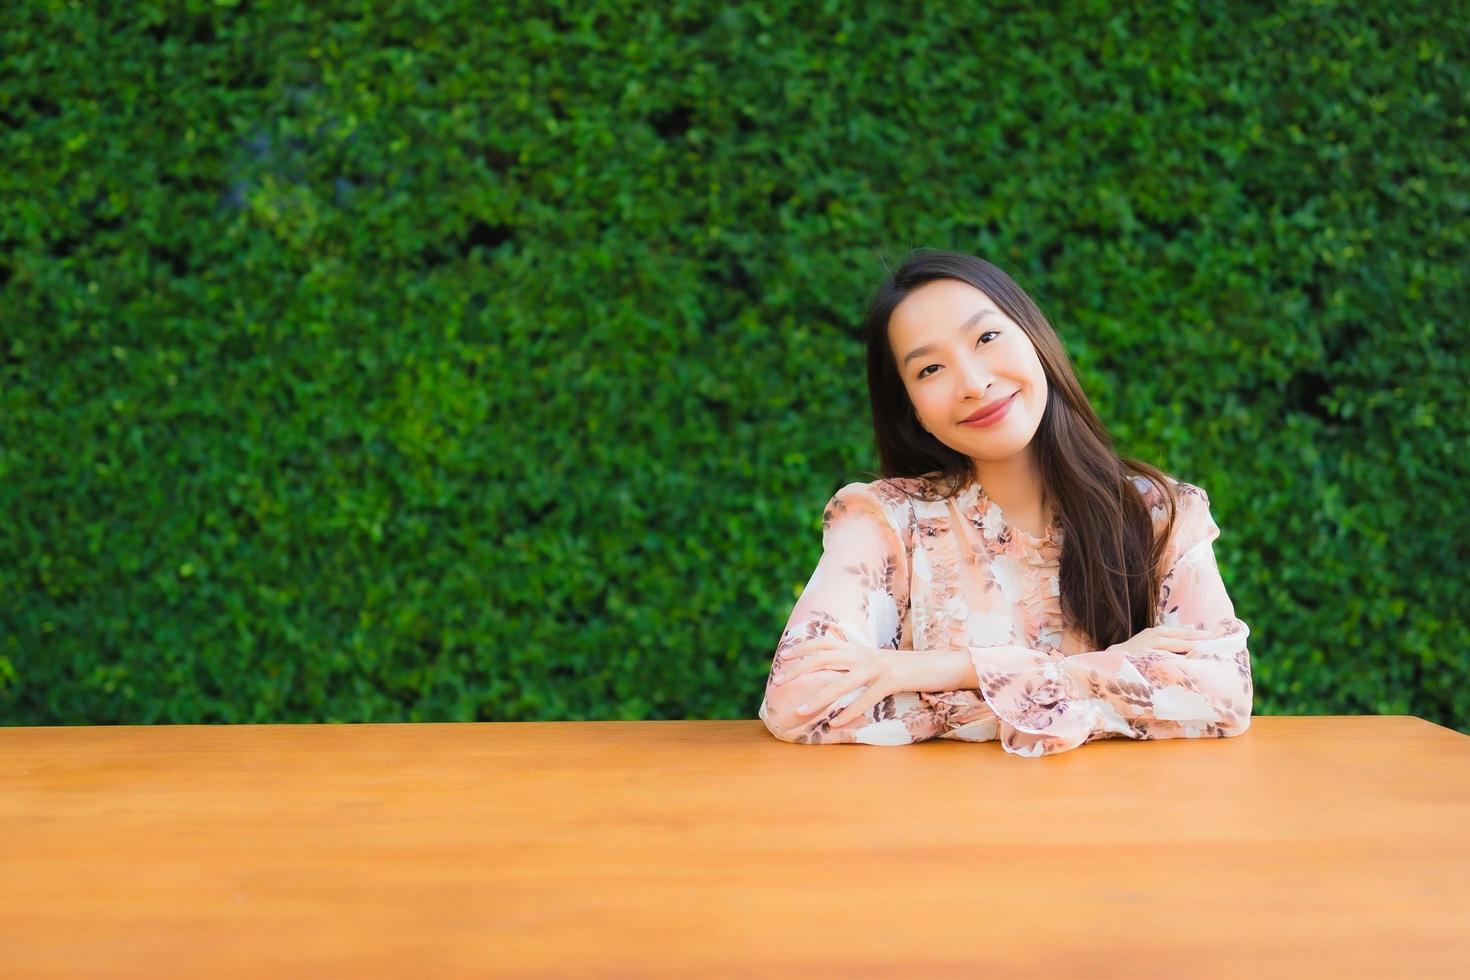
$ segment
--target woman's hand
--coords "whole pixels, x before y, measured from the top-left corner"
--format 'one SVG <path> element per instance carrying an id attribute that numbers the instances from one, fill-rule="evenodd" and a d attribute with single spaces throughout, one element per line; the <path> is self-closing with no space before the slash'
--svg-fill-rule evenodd
<path id="1" fill-rule="evenodd" d="M 1144 629 L 1127 640 L 1108 647 L 1108 652 L 1120 652 L 1126 654 L 1158 652 L 1188 653 L 1202 639 L 1210 635 L 1210 631 L 1191 627 L 1179 626 L 1160 626 Z"/>
<path id="2" fill-rule="evenodd" d="M 843 672 L 796 709 L 801 715 L 809 715 L 830 709 L 831 705 L 845 696 L 864 687 L 864 691 L 830 722 L 833 727 L 839 727 L 860 716 L 871 707 L 892 694 L 912 689 L 909 667 L 914 666 L 915 652 L 868 648 L 829 637 L 821 637 L 802 644 L 782 657 L 783 665 L 772 679 L 776 685 L 789 683 L 795 678 L 815 670 L 830 670 Z"/>

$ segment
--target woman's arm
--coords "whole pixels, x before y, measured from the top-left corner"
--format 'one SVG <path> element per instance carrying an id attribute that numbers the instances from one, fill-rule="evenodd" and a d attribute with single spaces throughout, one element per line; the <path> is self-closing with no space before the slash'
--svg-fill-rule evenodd
<path id="1" fill-rule="evenodd" d="M 1021 647 L 973 647 L 968 651 L 980 694 L 1000 719 L 1001 740 L 1007 752 L 1030 757 L 1065 751 L 1094 740 L 1114 736 L 1145 740 L 1187 737 L 1231 737 L 1249 729 L 1253 693 L 1247 624 L 1237 618 L 1215 562 L 1211 542 L 1221 533 L 1210 515 L 1208 497 L 1201 491 L 1186 495 L 1176 527 L 1156 618 L 1160 626 L 1193 625 L 1209 631 L 1184 653 L 1098 651 L 1069 656 Z"/>
<path id="2" fill-rule="evenodd" d="M 803 644 L 822 636 L 878 650 L 895 650 L 899 642 L 903 615 L 909 604 L 908 562 L 905 547 L 888 519 L 879 498 L 867 484 L 853 483 L 836 492 L 823 513 L 823 554 L 794 608 L 777 647 L 759 716 L 772 734 L 783 741 L 813 743 L 907 744 L 936 737 L 947 729 L 944 717 L 910 691 L 887 696 L 857 717 L 836 726 L 832 721 L 867 689 L 859 688 L 812 713 L 799 710 L 844 674 L 833 669 L 793 670 L 783 684 L 773 679 L 800 656 Z"/>

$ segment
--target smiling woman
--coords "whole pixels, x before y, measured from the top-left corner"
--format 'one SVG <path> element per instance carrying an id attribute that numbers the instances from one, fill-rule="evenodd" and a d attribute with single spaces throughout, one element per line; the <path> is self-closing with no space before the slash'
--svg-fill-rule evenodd
<path id="1" fill-rule="evenodd" d="M 786 741 L 903 744 L 934 738 L 1001 742 L 1007 753 L 1034 756 L 1064 751 L 1100 738 L 1228 737 L 1249 728 L 1252 686 L 1246 624 L 1236 617 L 1210 547 L 1218 533 L 1205 492 L 1138 460 L 1119 456 L 1083 393 L 1055 330 L 1028 296 L 1001 270 L 971 255 L 920 251 L 881 284 L 866 316 L 867 371 L 881 479 L 844 486 L 823 513 L 823 553 L 780 638 L 759 715 L 773 734 Z"/>

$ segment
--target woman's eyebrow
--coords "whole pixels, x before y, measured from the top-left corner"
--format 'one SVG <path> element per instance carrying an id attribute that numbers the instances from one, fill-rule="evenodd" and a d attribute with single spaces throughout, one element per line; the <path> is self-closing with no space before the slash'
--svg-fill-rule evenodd
<path id="1" fill-rule="evenodd" d="M 962 334 L 978 323 L 984 316 L 997 313 L 994 309 L 984 308 L 974 314 L 959 327 L 957 332 Z M 902 363 L 902 367 L 906 368 L 912 359 L 934 351 L 937 345 L 929 344 L 915 349 L 906 355 Z"/>

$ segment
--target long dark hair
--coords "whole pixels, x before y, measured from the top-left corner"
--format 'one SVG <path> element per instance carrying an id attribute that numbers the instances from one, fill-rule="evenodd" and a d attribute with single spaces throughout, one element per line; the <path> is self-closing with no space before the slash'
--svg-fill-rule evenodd
<path id="1" fill-rule="evenodd" d="M 881 478 L 939 476 L 934 495 L 915 499 L 936 500 L 957 496 L 975 476 L 971 457 L 943 444 L 921 426 L 896 365 L 887 329 L 892 312 L 909 293 L 932 280 L 947 278 L 963 281 L 981 290 L 1029 335 L 1044 369 L 1049 389 L 1044 413 L 1031 445 L 1036 455 L 1044 493 L 1061 522 L 1064 538 L 1058 578 L 1064 616 L 1102 650 L 1154 625 L 1162 574 L 1161 562 L 1177 514 L 1177 498 L 1165 473 L 1144 461 L 1117 454 L 1107 430 L 1090 405 L 1055 329 L 1034 301 L 1004 271 L 979 258 L 960 253 L 925 249 L 913 252 L 879 284 L 864 321 L 870 401 Z M 1155 536 L 1148 503 L 1133 482 L 1135 475 L 1151 480 L 1167 503 L 1168 519 L 1161 535 Z"/>

